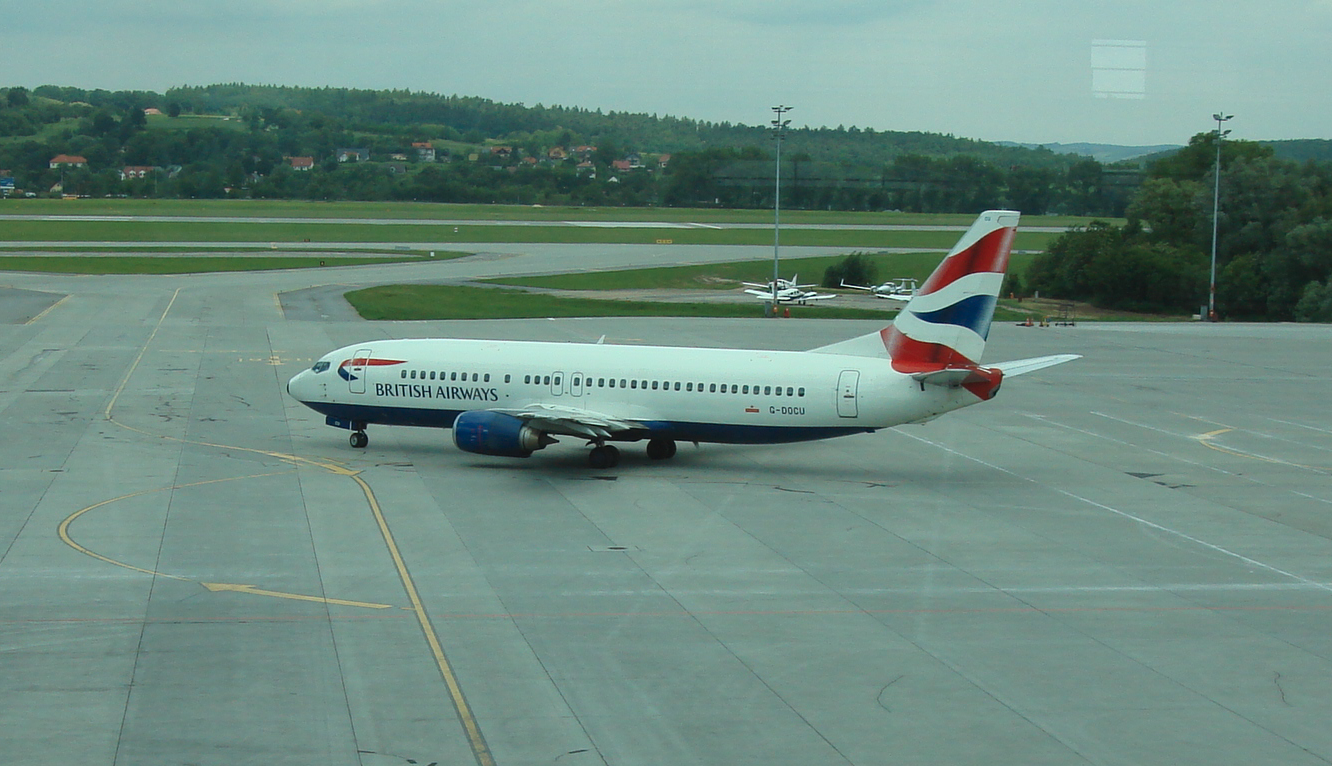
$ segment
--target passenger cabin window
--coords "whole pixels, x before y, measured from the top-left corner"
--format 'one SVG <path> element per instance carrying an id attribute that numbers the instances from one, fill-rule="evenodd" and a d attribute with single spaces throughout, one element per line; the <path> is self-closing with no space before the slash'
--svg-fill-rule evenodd
<path id="1" fill-rule="evenodd" d="M 400 377 L 404 379 L 406 379 L 408 375 L 408 374 L 407 370 L 401 370 L 400 373 Z"/>
<path id="2" fill-rule="evenodd" d="M 638 387 L 638 381 L 636 380 L 632 380 L 631 383 L 631 389 L 637 389 Z"/>
<path id="3" fill-rule="evenodd" d="M 714 393 L 715 393 L 717 388 L 717 384 L 714 383 L 709 385 L 709 392 Z"/>
<path id="4" fill-rule="evenodd" d="M 504 384 L 505 382 L 507 384 L 511 382 L 511 374 L 505 374 L 504 379 Z"/>
<path id="5" fill-rule="evenodd" d="M 678 382 L 674 382 L 673 386 L 675 391 L 680 391 L 681 389 L 681 383 L 677 381 Z"/>

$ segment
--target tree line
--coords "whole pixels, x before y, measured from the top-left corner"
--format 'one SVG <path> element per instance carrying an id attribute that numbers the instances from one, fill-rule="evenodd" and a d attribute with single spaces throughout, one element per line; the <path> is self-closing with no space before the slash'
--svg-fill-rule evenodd
<path id="1" fill-rule="evenodd" d="M 1193 312 L 1208 303 L 1218 137 L 1212 132 L 1195 135 L 1185 149 L 1149 164 L 1146 178 L 1126 208 L 1127 224 L 1118 227 L 1101 221 L 1060 236 L 1029 268 L 1021 288 L 1048 296 L 1088 300 L 1101 307 L 1151 311 Z M 1332 165 L 1311 161 L 1301 163 L 1277 158 L 1272 147 L 1245 141 L 1221 141 L 1219 213 L 1216 219 L 1216 307 L 1222 319 L 1332 321 Z"/>
<path id="2" fill-rule="evenodd" d="M 9 88 L 0 102 L 0 168 L 11 171 L 20 187 L 41 193 L 214 198 L 222 197 L 439 201 L 531 204 L 771 207 L 773 192 L 773 144 L 765 128 L 651 115 L 592 111 L 574 108 L 501 104 L 478 98 L 395 91 L 234 85 L 173 89 L 166 92 L 84 90 L 64 87 Z M 973 212 L 1002 202 L 1032 212 L 1121 215 L 1137 177 L 1135 169 L 1108 167 L 1088 158 L 925 133 L 838 128 L 800 128 L 789 132 L 783 185 L 784 207 L 816 209 Z M 420 163 L 409 145 L 431 141 L 448 162 Z M 373 162 L 338 163 L 334 152 L 343 147 L 368 148 Z M 50 160 L 61 153 L 87 158 L 87 167 L 50 169 Z M 551 149 L 595 146 L 595 153 L 552 158 Z M 614 168 L 614 161 L 641 154 L 649 158 L 642 168 Z M 120 178 L 124 166 L 160 168 L 144 178 Z M 292 168 L 289 157 L 314 157 L 315 167 L 308 172 Z M 145 120 L 148 107 L 165 115 Z M 670 154 L 663 168 L 650 159 Z"/>

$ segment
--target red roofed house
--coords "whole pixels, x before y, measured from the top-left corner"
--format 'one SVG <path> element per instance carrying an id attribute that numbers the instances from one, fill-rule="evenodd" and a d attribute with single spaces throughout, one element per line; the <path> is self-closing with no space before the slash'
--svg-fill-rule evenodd
<path id="1" fill-rule="evenodd" d="M 49 168 L 54 169 L 64 166 L 79 167 L 83 167 L 87 165 L 87 161 L 85 157 L 60 154 L 50 160 Z"/>
<path id="2" fill-rule="evenodd" d="M 612 163 L 613 169 L 621 171 L 627 171 L 632 169 L 635 167 L 630 160 L 614 160 Z"/>
<path id="3" fill-rule="evenodd" d="M 121 169 L 120 174 L 121 180 L 137 178 L 141 179 L 146 177 L 151 174 L 162 171 L 160 167 L 148 166 L 126 166 Z"/>
<path id="4" fill-rule="evenodd" d="M 287 157 L 294 171 L 308 171 L 313 169 L 314 165 L 314 158 L 309 156 L 302 157 Z"/>

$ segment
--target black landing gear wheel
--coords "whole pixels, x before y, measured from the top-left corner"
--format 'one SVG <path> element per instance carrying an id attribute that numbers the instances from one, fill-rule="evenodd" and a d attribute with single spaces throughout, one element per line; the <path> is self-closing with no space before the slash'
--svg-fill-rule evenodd
<path id="1" fill-rule="evenodd" d="M 363 431 L 355 431 L 350 436 L 349 442 L 351 447 L 357 449 L 363 449 L 367 447 L 369 442 L 368 435 Z"/>
<path id="2" fill-rule="evenodd" d="M 619 451 L 616 447 L 608 445 L 601 445 L 593 448 L 589 454 L 589 463 L 592 468 L 597 469 L 602 469 L 611 468 L 617 465 L 619 461 Z"/>
<path id="3" fill-rule="evenodd" d="M 664 438 L 655 438 L 650 440 L 647 445 L 647 454 L 650 459 L 655 460 L 665 460 L 674 457 L 677 451 L 676 443 L 673 440 Z"/>

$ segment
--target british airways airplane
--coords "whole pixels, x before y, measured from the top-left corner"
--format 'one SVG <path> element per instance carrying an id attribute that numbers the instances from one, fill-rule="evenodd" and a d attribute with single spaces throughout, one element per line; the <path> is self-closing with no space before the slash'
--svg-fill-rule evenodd
<path id="1" fill-rule="evenodd" d="M 994 398 L 1003 379 L 1076 359 L 1078 355 L 1064 354 L 986 365 L 980 362 L 1020 214 L 1012 211 L 983 212 L 890 325 L 878 332 L 804 352 L 455 339 L 372 340 L 332 351 L 288 382 L 289 395 L 326 417 L 327 424 L 351 430 L 351 447 L 366 448 L 370 424 L 451 428 L 458 449 L 490 456 L 526 457 L 566 436 L 587 440 L 592 467 L 605 469 L 618 463 L 620 453 L 610 442 L 646 441 L 650 459 L 672 458 L 678 441 L 744 444 L 768 444 L 815 440 L 928 421 L 944 413 Z"/>

